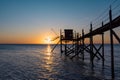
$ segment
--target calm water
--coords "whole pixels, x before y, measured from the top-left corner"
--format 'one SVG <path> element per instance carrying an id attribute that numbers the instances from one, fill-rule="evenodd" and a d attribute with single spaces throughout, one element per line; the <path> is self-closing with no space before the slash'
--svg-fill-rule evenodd
<path id="1" fill-rule="evenodd" d="M 105 66 L 103 70 L 101 63 L 101 60 L 99 60 L 95 59 L 94 64 L 95 62 L 95 67 L 93 71 L 90 67 L 89 55 L 87 52 L 85 55 L 85 59 L 84 63 L 81 59 L 74 59 L 72 60 L 63 56 L 61 57 L 60 55 L 59 46 L 55 49 L 54 53 L 50 53 L 50 49 L 51 50 L 53 46 L 43 45 L 0 45 L 0 80 L 98 80 L 111 79 L 110 62 L 110 47 L 109 45 L 105 45 Z M 115 45 L 115 80 L 120 80 L 120 45 Z M 97 46 L 99 46 L 98 44 Z"/>

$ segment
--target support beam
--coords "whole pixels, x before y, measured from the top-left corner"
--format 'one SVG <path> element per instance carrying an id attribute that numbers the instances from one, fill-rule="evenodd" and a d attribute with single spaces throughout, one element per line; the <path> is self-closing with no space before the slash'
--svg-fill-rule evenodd
<path id="1" fill-rule="evenodd" d="M 105 61 L 104 54 L 104 32 L 102 35 L 102 55 L 103 57 L 102 62 L 102 66 L 104 66 L 104 59 Z"/>
<path id="2" fill-rule="evenodd" d="M 76 37 L 77 42 L 76 47 L 77 45 L 77 57 L 79 54 L 79 50 L 78 52 L 79 48 L 79 43 L 78 39 L 79 37 L 79 33 L 77 33 L 77 39 Z"/>
<path id="3" fill-rule="evenodd" d="M 67 55 L 67 44 L 66 40 L 64 45 L 65 49 L 65 55 Z"/>
<path id="4" fill-rule="evenodd" d="M 111 72 L 112 78 L 113 80 L 115 76 L 114 71 L 114 52 L 113 41 L 112 28 L 112 15 L 111 6 L 109 12 L 110 25 L 110 37 L 111 49 Z"/>
<path id="5" fill-rule="evenodd" d="M 58 41 L 56 45 L 55 45 L 51 51 L 52 52 L 53 52 L 55 48 L 56 48 L 60 41 Z"/>
<path id="6" fill-rule="evenodd" d="M 61 57 L 63 52 L 62 49 L 62 39 L 63 35 L 62 37 L 62 32 L 60 28 L 60 45 Z"/>
<path id="7" fill-rule="evenodd" d="M 93 67 L 94 67 L 93 60 L 93 42 L 92 29 L 92 22 L 90 25 L 90 59 L 92 66 Z"/>
<path id="8" fill-rule="evenodd" d="M 104 60 L 105 58 L 104 57 L 104 33 L 102 33 L 102 55 L 103 57 L 104 59 L 103 58 L 102 61 L 102 65 L 104 68 Z M 102 28 L 103 26 L 103 21 L 102 23 Z"/>
<path id="9" fill-rule="evenodd" d="M 99 60 L 101 59 L 96 55 L 99 54 L 99 55 L 102 59 L 102 56 L 99 51 L 100 51 L 100 50 L 102 46 L 101 46 L 97 49 L 93 44 L 93 46 L 96 51 L 97 52 L 93 53 L 93 58 L 95 58 L 95 55 L 98 59 Z"/>
<path id="10" fill-rule="evenodd" d="M 115 37 L 120 44 L 120 39 L 116 33 L 112 30 L 112 33 Z"/>
<path id="11" fill-rule="evenodd" d="M 82 50 L 83 48 L 82 55 L 82 60 L 84 60 L 84 45 L 85 47 L 84 38 L 84 29 L 82 29 L 82 38 L 83 36 L 82 43 Z"/>

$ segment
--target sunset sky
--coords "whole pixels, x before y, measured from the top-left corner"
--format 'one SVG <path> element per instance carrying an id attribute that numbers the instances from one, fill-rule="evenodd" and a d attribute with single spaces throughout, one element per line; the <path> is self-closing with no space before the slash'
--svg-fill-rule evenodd
<path id="1" fill-rule="evenodd" d="M 81 33 L 81 30 L 84 29 L 87 31 L 89 29 L 89 25 L 91 21 L 95 21 L 93 20 L 100 15 L 105 9 L 109 7 L 109 5 L 115 0 L 0 0 L 0 44 L 7 43 L 12 44 L 16 43 L 17 44 L 42 44 L 47 43 L 46 39 L 48 39 L 48 37 L 52 39 L 52 38 L 56 37 L 56 34 L 50 29 L 53 29 L 58 35 L 60 29 L 65 29 L 67 28 L 74 29 Z M 118 0 L 117 5 L 118 1 L 120 4 L 120 0 Z"/>

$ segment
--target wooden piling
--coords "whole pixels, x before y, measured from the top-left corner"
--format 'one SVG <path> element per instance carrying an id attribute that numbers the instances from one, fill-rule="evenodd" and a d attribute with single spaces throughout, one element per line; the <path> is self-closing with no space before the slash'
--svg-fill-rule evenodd
<path id="1" fill-rule="evenodd" d="M 104 33 L 102 33 L 102 58 L 103 56 L 102 63 L 102 67 L 104 67 Z M 103 26 L 103 21 L 102 23 L 102 28 Z"/>
<path id="2" fill-rule="evenodd" d="M 61 56 L 63 52 L 62 49 L 62 36 L 63 38 L 62 34 L 62 30 L 60 28 L 60 46 Z"/>
<path id="3" fill-rule="evenodd" d="M 94 67 L 93 60 L 93 42 L 92 29 L 92 22 L 90 25 L 90 59 L 92 66 L 93 67 Z"/>
<path id="4" fill-rule="evenodd" d="M 84 29 L 82 29 L 82 38 L 83 36 L 82 41 L 82 56 L 83 54 L 82 59 L 83 61 L 84 59 L 84 45 L 85 47 L 84 38 Z"/>
<path id="5" fill-rule="evenodd" d="M 112 27 L 112 13 L 111 6 L 109 12 L 110 25 L 110 37 L 111 49 L 111 70 L 112 78 L 114 79 L 115 74 L 114 73 L 114 53 L 113 40 Z"/>

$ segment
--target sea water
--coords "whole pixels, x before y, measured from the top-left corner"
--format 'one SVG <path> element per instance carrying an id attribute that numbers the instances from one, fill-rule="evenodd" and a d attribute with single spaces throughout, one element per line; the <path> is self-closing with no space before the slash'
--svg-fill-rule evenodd
<path id="1" fill-rule="evenodd" d="M 102 60 L 97 60 L 99 59 L 95 58 L 94 62 L 94 66 L 93 70 L 90 66 L 90 62 L 89 55 L 90 54 L 85 52 L 85 60 L 83 61 L 82 59 L 78 58 L 73 58 L 72 61 L 69 57 L 65 57 L 64 54 L 61 56 L 59 45 L 56 48 L 53 53 L 50 53 L 51 49 L 55 46 L 53 45 L 2 45 L 1 43 L 0 48 L 0 80 L 106 80 L 111 79 L 111 66 L 110 62 L 111 62 L 110 50 L 110 46 L 109 44 L 105 45 L 105 65 L 103 69 L 102 64 Z M 115 44 L 114 46 L 114 50 L 115 74 L 115 80 L 120 80 L 120 46 L 119 44 Z M 98 46 L 100 45 L 95 45 Z"/>

